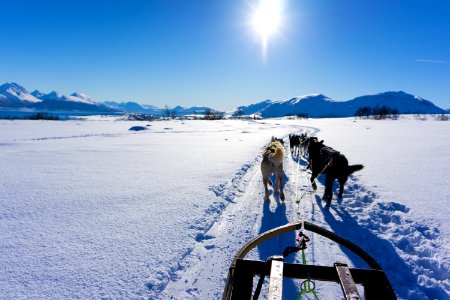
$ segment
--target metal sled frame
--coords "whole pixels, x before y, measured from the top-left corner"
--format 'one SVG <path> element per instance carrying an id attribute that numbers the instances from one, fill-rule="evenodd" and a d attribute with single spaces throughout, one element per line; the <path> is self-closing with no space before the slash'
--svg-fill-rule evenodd
<path id="1" fill-rule="evenodd" d="M 339 236 L 334 233 L 307 222 L 299 221 L 275 228 L 260 235 L 254 238 L 241 248 L 235 256 L 229 269 L 228 276 L 223 295 L 222 300 L 247 299 L 251 299 L 253 287 L 253 279 L 255 275 L 266 276 L 270 274 L 271 264 L 263 261 L 248 260 L 244 259 L 247 254 L 258 245 L 267 240 L 288 232 L 301 229 L 303 224 L 303 229 L 310 231 L 325 237 L 345 247 L 357 255 L 366 262 L 371 269 L 346 268 L 344 264 L 344 270 L 348 270 L 355 284 L 360 284 L 364 286 L 365 299 L 369 300 L 376 299 L 397 299 L 394 291 L 385 273 L 379 264 L 366 252 L 355 244 Z M 345 293 L 345 279 L 343 280 L 339 273 L 342 273 L 342 264 L 336 264 L 333 267 L 309 265 L 284 263 L 283 272 L 283 277 L 301 279 L 306 279 L 322 281 L 330 281 L 340 283 L 346 299 L 350 298 Z"/>

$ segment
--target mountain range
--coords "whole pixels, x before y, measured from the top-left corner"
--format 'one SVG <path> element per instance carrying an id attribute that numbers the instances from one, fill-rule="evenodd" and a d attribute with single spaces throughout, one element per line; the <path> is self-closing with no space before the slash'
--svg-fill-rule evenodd
<path id="1" fill-rule="evenodd" d="M 384 106 L 397 109 L 400 114 L 411 114 L 415 113 L 428 114 L 450 113 L 438 107 L 430 101 L 421 98 L 401 91 L 395 92 L 391 91 L 372 95 L 361 96 L 347 101 L 336 101 L 322 94 L 307 95 L 284 100 L 266 100 L 246 106 L 240 106 L 230 113 L 232 114 L 249 115 L 259 115 L 265 118 L 276 117 L 281 117 L 289 115 L 306 115 L 310 117 L 345 117 L 354 116 L 357 109 L 361 107 L 369 107 Z M 46 93 L 36 90 L 30 93 L 23 87 L 16 83 L 6 83 L 0 86 L 0 109 L 29 109 L 43 111 L 70 111 L 102 113 L 141 113 L 155 115 L 172 115 L 201 114 L 210 109 L 209 107 L 196 107 L 186 108 L 181 106 L 161 108 L 150 105 L 144 105 L 134 102 L 116 102 L 112 101 L 102 102 L 97 101 L 82 93 L 73 93 L 67 96 L 55 91 Z"/>
<path id="2" fill-rule="evenodd" d="M 55 91 L 48 93 L 44 93 L 38 90 L 30 92 L 20 85 L 16 83 L 6 83 L 0 86 L 0 109 L 25 109 L 51 111 L 71 111 L 95 113 L 113 113 L 117 114 L 128 113 L 140 113 L 154 115 L 181 115 L 202 113 L 211 108 L 205 107 L 194 107 L 186 108 L 181 106 L 177 106 L 173 108 L 160 108 L 149 105 L 141 105 L 135 102 L 116 102 L 112 101 L 100 102 L 93 99 L 85 94 L 76 92 L 67 96 Z"/>
<path id="3" fill-rule="evenodd" d="M 85 111 L 103 113 L 111 113 L 116 111 L 116 110 L 104 104 L 100 103 L 81 93 L 74 93 L 68 96 L 67 96 L 55 91 L 48 93 L 44 93 L 37 90 L 30 93 L 23 87 L 16 83 L 6 83 L 0 86 L 0 108 L 24 108 L 40 110 L 44 110 Z"/>
<path id="4" fill-rule="evenodd" d="M 194 107 L 186 108 L 181 106 L 177 106 L 173 108 L 160 108 L 155 106 L 149 105 L 142 105 L 135 102 L 119 102 L 108 101 L 103 103 L 125 113 L 140 113 L 153 115 L 157 116 L 172 115 L 181 115 L 202 114 L 206 111 L 212 109 L 208 107 Z"/>
<path id="5" fill-rule="evenodd" d="M 316 94 L 297 97 L 286 100 L 277 101 L 267 100 L 247 106 L 240 106 L 233 112 L 236 114 L 252 115 L 256 114 L 265 118 L 276 117 L 281 117 L 289 115 L 305 115 L 316 118 L 325 117 L 347 117 L 354 116 L 359 107 L 369 107 L 373 108 L 377 106 L 381 107 L 384 106 L 398 110 L 400 114 L 413 114 L 417 113 L 426 114 L 437 114 L 446 113 L 446 111 L 436 106 L 432 102 L 410 94 L 401 91 L 395 92 L 391 91 L 377 94 L 358 97 L 347 101 L 336 101 L 321 94 Z"/>

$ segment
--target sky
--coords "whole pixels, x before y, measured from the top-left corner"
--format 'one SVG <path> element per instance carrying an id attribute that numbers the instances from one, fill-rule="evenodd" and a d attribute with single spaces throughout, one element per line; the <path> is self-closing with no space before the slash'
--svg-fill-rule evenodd
<path id="1" fill-rule="evenodd" d="M 131 101 L 163 107 L 204 105 L 217 109 L 226 110 L 268 99 L 281 100 L 318 92 L 338 101 L 349 100 L 359 96 L 389 91 L 404 91 L 424 98 L 443 108 L 450 108 L 450 0 L 344 0 L 336 1 L 314 0 L 271 0 L 281 4 L 278 10 L 279 25 L 266 39 L 265 51 L 263 38 L 254 25 L 254 17 L 262 1 L 226 0 L 152 0 L 146 1 L 66 0 L 62 1 L 0 0 L 1 13 L 0 30 L 0 83 L 17 82 L 29 90 L 39 89 L 44 92 L 56 90 L 64 94 L 82 92 L 99 101 Z M 270 21 L 272 17 L 267 16 L 262 22 Z"/>

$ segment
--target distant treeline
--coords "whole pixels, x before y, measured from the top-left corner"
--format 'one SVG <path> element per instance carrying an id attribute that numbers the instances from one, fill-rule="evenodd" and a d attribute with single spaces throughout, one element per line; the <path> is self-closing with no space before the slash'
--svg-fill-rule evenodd
<path id="1" fill-rule="evenodd" d="M 308 119 L 308 114 L 306 113 L 298 113 L 296 114 L 290 113 L 286 114 L 285 115 L 285 116 L 291 119 L 291 118 Z"/>
<path id="2" fill-rule="evenodd" d="M 220 120 L 224 118 L 224 114 L 220 112 L 215 111 L 211 109 L 206 109 L 204 112 L 196 114 L 190 115 L 178 115 L 173 111 L 167 110 L 165 115 L 156 115 L 136 113 L 129 114 L 126 116 L 126 120 L 135 121 L 144 121 L 167 120 L 173 119 L 182 120 Z"/>
<path id="3" fill-rule="evenodd" d="M 41 112 L 28 116 L 29 121 L 30 120 L 60 120 L 59 116 L 53 115 L 51 115 L 45 112 Z"/>
<path id="4" fill-rule="evenodd" d="M 0 119 L 13 120 L 21 119 L 36 120 L 60 120 L 60 117 L 56 115 L 51 115 L 45 112 L 37 112 L 39 113 L 29 115 L 27 116 L 17 116 L 13 115 L 9 116 L 0 116 Z"/>
<path id="5" fill-rule="evenodd" d="M 389 118 L 394 120 L 398 119 L 399 114 L 399 110 L 396 108 L 392 108 L 382 105 L 384 106 L 378 106 L 378 105 L 374 107 L 365 106 L 358 108 L 355 113 L 355 116 L 361 118 L 367 119 L 372 118 L 378 120 L 385 119 Z"/>

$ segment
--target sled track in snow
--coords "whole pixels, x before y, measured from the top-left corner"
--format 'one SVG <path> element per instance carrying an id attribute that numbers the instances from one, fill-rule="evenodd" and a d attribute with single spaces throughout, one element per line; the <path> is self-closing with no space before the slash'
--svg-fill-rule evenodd
<path id="1" fill-rule="evenodd" d="M 197 232 L 193 237 L 197 243 L 191 248 L 187 249 L 182 255 L 181 262 L 173 266 L 168 273 L 163 285 L 151 286 L 151 293 L 152 299 L 191 299 L 199 296 L 199 287 L 196 287 L 196 283 L 201 279 L 207 278 L 211 274 L 221 274 L 223 270 L 219 270 L 208 273 L 204 267 L 197 268 L 200 265 L 207 265 L 214 268 L 214 261 L 222 260 L 221 255 L 230 256 L 230 261 L 235 250 L 228 250 L 226 245 L 223 246 L 218 243 L 217 238 L 223 235 L 229 234 L 232 230 L 231 226 L 235 221 L 237 214 L 236 212 L 224 213 L 231 204 L 235 205 L 239 211 L 242 203 L 238 203 L 234 200 L 247 191 L 246 186 L 252 179 L 253 170 L 257 165 L 259 169 L 259 157 L 253 161 L 245 164 L 238 170 L 230 181 L 214 186 L 210 186 L 210 191 L 216 196 L 216 200 L 205 210 L 205 214 L 209 218 L 200 218 L 194 221 L 190 228 Z M 174 286 L 167 291 L 168 284 Z M 221 279 L 217 279 L 221 283 Z"/>
<path id="2" fill-rule="evenodd" d="M 305 171 L 307 161 L 301 161 L 299 173 L 297 178 L 297 160 L 291 157 L 288 144 L 286 145 L 285 168 L 285 188 L 286 200 L 283 205 L 275 194 L 270 195 L 271 203 L 265 202 L 259 167 L 260 158 L 245 164 L 238 170 L 230 181 L 210 188 L 218 199 L 204 213 L 213 216 L 212 221 L 198 220 L 192 225 L 198 232 L 195 237 L 196 244 L 184 253 L 181 262 L 172 267 L 164 284 L 153 290 L 155 299 L 217 299 L 221 297 L 229 264 L 241 245 L 264 231 L 301 219 L 326 228 L 350 240 L 369 252 L 383 267 L 400 299 L 447 299 L 449 291 L 449 259 L 440 258 L 437 254 L 439 234 L 437 229 L 421 225 L 408 216 L 409 208 L 402 204 L 392 201 L 381 201 L 379 195 L 359 183 L 357 175 L 350 176 L 346 185 L 343 199 L 337 199 L 337 186 L 333 186 L 334 196 L 330 208 L 325 207 L 325 203 L 321 199 L 324 189 L 324 178 L 319 178 L 318 191 L 311 191 L 309 180 L 310 174 Z M 324 249 L 331 249 L 338 247 L 329 241 L 317 239 L 312 234 L 308 255 L 308 263 L 320 264 L 327 260 Z M 343 258 L 358 267 L 366 267 L 344 248 L 336 248 L 343 254 Z M 256 253 L 248 253 L 257 259 L 279 250 L 271 247 L 259 247 Z M 319 294 L 327 295 L 328 284 L 323 287 L 319 284 L 317 289 Z M 294 195 L 301 195 L 305 190 L 309 190 L 298 206 Z M 294 295 L 297 291 L 295 284 L 289 283 L 286 290 Z M 336 294 L 340 294 L 339 288 L 330 287 Z M 310 128 L 309 134 L 319 131 Z M 403 260 L 399 253 L 409 258 Z M 295 243 L 295 236 L 291 236 L 292 242 Z M 231 242 L 236 240 L 242 243 Z"/>
<path id="3" fill-rule="evenodd" d="M 286 213 L 279 210 L 280 204 L 278 197 L 274 202 L 274 195 L 270 194 L 272 200 L 270 204 L 264 201 L 264 192 L 261 181 L 260 166 L 261 158 L 259 154 L 254 160 L 243 165 L 235 174 L 230 181 L 215 186 L 211 186 L 210 189 L 218 199 L 206 210 L 206 214 L 214 215 L 211 222 L 206 223 L 201 219 L 191 226 L 199 231 L 195 238 L 197 242 L 192 249 L 189 249 L 180 265 L 171 270 L 170 279 L 163 286 L 159 286 L 154 296 L 158 299 L 182 299 L 186 298 L 193 299 L 214 299 L 221 298 L 222 291 L 226 278 L 226 273 L 234 255 L 244 243 L 260 233 L 262 228 L 267 225 L 261 223 L 265 220 L 275 220 L 276 224 L 269 224 L 274 227 L 287 223 Z M 261 219 L 261 212 L 265 213 L 268 217 Z M 318 130 L 310 128 L 307 132 L 315 132 Z M 262 145 L 260 153 L 266 147 Z M 216 290 L 211 290 L 211 286 L 215 286 Z M 277 218 L 284 215 L 284 219 Z"/>

